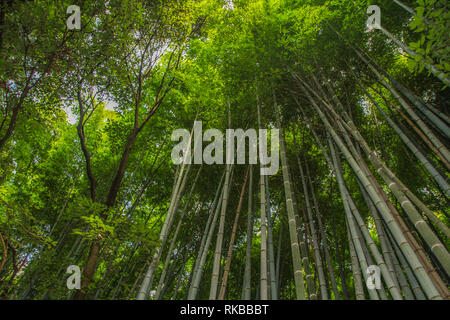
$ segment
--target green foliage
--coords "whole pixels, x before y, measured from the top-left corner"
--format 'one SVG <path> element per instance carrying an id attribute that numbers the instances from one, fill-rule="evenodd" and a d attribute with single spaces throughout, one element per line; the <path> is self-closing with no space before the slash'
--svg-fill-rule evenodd
<path id="1" fill-rule="evenodd" d="M 450 13 L 447 1 L 431 0 L 418 0 L 419 7 L 415 8 L 417 14 L 414 16 L 414 20 L 409 24 L 409 28 L 420 35 L 418 41 L 409 43 L 410 48 L 418 54 L 413 60 L 411 64 L 418 72 L 422 72 L 426 64 L 432 64 L 442 73 L 444 77 L 448 77 L 450 73 L 450 64 L 448 63 L 450 56 L 450 44 L 448 35 L 448 31 L 450 27 Z"/>
<path id="2" fill-rule="evenodd" d="M 375 80 L 372 70 L 355 55 L 355 48 L 368 55 L 380 68 L 410 89 L 426 104 L 448 115 L 448 88 L 442 92 L 440 81 L 422 72 L 426 64 L 432 64 L 449 78 L 449 13 L 447 1 L 418 0 L 414 18 L 390 1 L 292 0 L 234 0 L 232 10 L 221 0 L 178 1 L 174 0 L 144 1 L 119 0 L 82 2 L 82 30 L 69 32 L 65 26 L 67 1 L 7 1 L 0 46 L 0 140 L 5 140 L 0 145 L 0 234 L 6 246 L 0 245 L 0 297 L 5 298 L 34 299 L 64 299 L 71 296 L 65 285 L 65 270 L 71 263 L 83 267 L 90 261 L 97 266 L 87 289 L 87 298 L 110 299 L 133 299 L 151 259 L 162 244 L 160 234 L 169 210 L 177 168 L 171 161 L 172 131 L 179 128 L 191 129 L 195 119 L 203 121 L 203 130 L 214 128 L 225 131 L 230 114 L 232 128 L 258 128 L 256 105 L 260 103 L 263 128 L 275 128 L 274 95 L 281 108 L 289 164 L 302 234 L 309 233 L 296 152 L 308 166 L 315 194 L 323 220 L 326 238 L 321 240 L 331 251 L 331 267 L 338 280 L 338 291 L 342 295 L 346 289 L 349 299 L 356 298 L 343 200 L 336 179 L 312 133 L 313 128 L 327 151 L 328 131 L 302 91 L 295 75 L 317 88 L 313 75 L 325 90 L 329 83 L 342 107 L 324 92 L 318 94 L 341 115 L 346 112 L 370 147 L 423 203 L 448 227 L 448 200 L 424 166 L 405 145 L 360 86 L 364 86 L 380 106 L 414 141 L 433 165 L 448 178 L 448 167 L 400 114 L 401 107 L 395 95 Z M 163 272 L 166 255 L 170 257 L 163 298 L 185 298 L 215 194 L 224 165 L 204 166 L 189 202 L 188 195 L 199 166 L 192 165 L 174 222 L 175 227 L 185 205 L 187 211 L 172 253 L 163 247 L 161 262 L 156 266 L 155 283 Z M 272 212 L 274 246 L 280 253 L 280 299 L 295 299 L 295 291 L 282 171 L 281 167 L 277 174 L 269 177 L 269 205 Z M 245 195 L 234 246 L 226 299 L 241 298 L 247 244 L 246 223 L 249 212 Z M 251 255 L 252 297 L 256 297 L 260 279 L 260 239 L 259 174 L 255 173 L 252 215 L 255 219 Z M 344 179 L 376 245 L 380 247 L 379 235 L 355 173 L 342 157 Z M 366 6 L 378 3 L 382 9 L 382 25 L 418 54 L 407 58 L 380 32 L 365 32 Z M 223 253 L 227 250 L 246 166 L 235 165 L 226 214 Z M 199 299 L 208 299 L 216 234 L 214 234 L 202 277 Z M 375 178 L 402 218 L 409 222 L 386 183 L 375 173 Z M 318 275 L 310 238 L 307 243 L 313 278 L 317 281 Z M 95 260 L 89 260 L 93 243 L 101 245 Z M 360 157 L 372 172 L 377 172 L 364 154 Z M 449 241 L 441 231 L 437 233 L 448 247 Z M 173 226 L 169 231 L 169 243 L 175 233 Z M 441 275 L 443 269 L 432 260 Z M 431 126 L 439 138 L 442 134 Z"/>

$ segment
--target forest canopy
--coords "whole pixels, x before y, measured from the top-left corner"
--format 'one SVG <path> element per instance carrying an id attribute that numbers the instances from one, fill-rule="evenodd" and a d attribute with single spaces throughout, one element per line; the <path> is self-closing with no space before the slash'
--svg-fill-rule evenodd
<path id="1" fill-rule="evenodd" d="M 152 0 L 0 0 L 0 299 L 86 299 L 291 300 L 448 300 L 450 273 L 449 237 L 450 119 L 449 88 L 450 70 L 450 3 L 444 0 Z M 185 129 L 187 145 L 175 152 L 181 159 L 196 148 L 203 150 L 222 133 L 225 146 L 226 129 L 267 130 L 269 155 L 280 161 L 275 174 L 261 174 L 267 163 L 249 161 L 249 144 L 244 162 L 208 163 L 173 161 L 174 130 Z M 200 121 L 209 138 L 196 145 L 194 123 Z M 370 17 L 381 23 L 372 29 L 366 24 Z"/>

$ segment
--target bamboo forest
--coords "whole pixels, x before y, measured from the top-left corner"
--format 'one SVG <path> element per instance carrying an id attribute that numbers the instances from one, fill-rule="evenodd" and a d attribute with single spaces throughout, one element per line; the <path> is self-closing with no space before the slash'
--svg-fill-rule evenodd
<path id="1" fill-rule="evenodd" d="M 445 0 L 75 0 L 0 0 L 0 300 L 449 300 L 450 262 L 450 99 L 450 3 Z"/>

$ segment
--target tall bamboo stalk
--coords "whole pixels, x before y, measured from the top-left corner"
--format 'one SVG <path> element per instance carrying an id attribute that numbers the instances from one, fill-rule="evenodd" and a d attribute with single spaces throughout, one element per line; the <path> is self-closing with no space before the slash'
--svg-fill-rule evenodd
<path id="1" fill-rule="evenodd" d="M 415 155 L 428 171 L 431 175 L 441 187 L 444 192 L 448 195 L 450 195 L 450 187 L 445 178 L 440 175 L 440 174 L 428 160 L 419 150 L 414 143 L 410 140 L 408 136 L 404 134 L 401 130 L 393 121 L 384 111 L 366 89 L 361 85 L 366 94 L 375 106 L 379 112 L 383 115 L 389 124 L 411 151 Z"/>
<path id="2" fill-rule="evenodd" d="M 248 207 L 247 228 L 247 232 L 246 255 L 246 261 L 245 265 L 244 278 L 242 292 L 242 300 L 250 300 L 251 296 L 251 254 L 253 234 L 253 225 L 254 221 L 253 216 L 253 209 L 252 205 L 253 195 L 252 189 L 253 185 L 253 165 L 250 165 L 249 191 L 248 192 Z"/>
<path id="3" fill-rule="evenodd" d="M 224 191 L 222 199 L 221 212 L 217 237 L 216 244 L 213 266 L 211 279 L 209 300 L 216 300 L 218 287 L 220 269 L 221 265 L 222 255 L 222 247 L 224 234 L 225 220 L 228 202 L 229 193 L 229 189 L 231 186 L 230 180 L 230 176 L 231 170 L 233 166 L 230 157 L 232 155 L 227 153 L 226 158 L 226 171 L 224 187 Z M 231 128 L 230 102 L 228 98 L 228 127 Z"/>
<path id="4" fill-rule="evenodd" d="M 212 221 L 216 211 L 220 205 L 221 197 L 222 193 L 221 192 L 226 171 L 224 170 L 220 181 L 217 187 L 213 202 L 211 206 L 209 211 L 208 218 L 202 237 L 200 245 L 196 259 L 194 265 L 192 272 L 193 274 L 192 279 L 194 279 L 190 283 L 188 294 L 188 299 L 193 287 L 194 281 L 197 277 L 197 274 L 199 270 L 200 263 L 207 240 L 209 233 L 209 231 L 212 227 Z"/>
<path id="5" fill-rule="evenodd" d="M 274 249 L 273 238 L 272 217 L 270 205 L 268 177 L 266 174 L 265 178 L 266 190 L 266 202 L 268 234 L 268 253 L 269 257 L 268 262 L 269 268 L 270 290 L 270 295 L 272 300 L 277 300 L 277 282 L 276 277 L 275 260 Z"/>
<path id="6" fill-rule="evenodd" d="M 303 270 L 301 262 L 301 258 L 299 248 L 295 216 L 293 204 L 293 198 L 292 185 L 289 174 L 289 167 L 286 154 L 286 150 L 284 132 L 281 126 L 280 113 L 280 109 L 277 103 L 275 101 L 275 112 L 277 121 L 277 125 L 280 131 L 280 154 L 282 167 L 284 186 L 286 201 L 286 207 L 288 215 L 288 220 L 290 237 L 293 265 L 294 276 L 296 291 L 296 298 L 300 300 L 305 300 L 305 292 L 303 276 Z"/>
<path id="7" fill-rule="evenodd" d="M 179 220 L 173 236 L 167 253 L 164 265 L 157 288 L 155 296 L 155 299 L 159 299 L 161 291 L 163 287 L 168 268 L 174 247 L 178 239 L 178 234 L 180 230 L 185 214 L 187 213 L 189 204 L 194 190 L 203 167 L 201 166 L 196 175 L 190 191 L 187 197 L 185 205 L 179 218 Z M 200 207 L 197 207 L 196 213 L 197 212 Z"/>
<path id="8" fill-rule="evenodd" d="M 358 259 L 364 278 L 367 284 L 368 277 L 366 272 L 364 272 L 368 267 L 366 259 L 366 255 L 363 250 L 363 245 L 356 228 L 356 223 L 355 223 L 350 202 L 351 202 L 349 194 L 345 186 L 345 182 L 343 176 L 341 166 L 332 142 L 330 141 L 329 145 L 330 147 L 331 158 L 333 159 L 333 164 L 336 176 L 340 190 L 344 206 L 344 210 L 346 214 L 346 219 L 349 236 L 352 242 L 353 248 L 355 250 L 357 259 Z M 369 295 L 372 300 L 378 300 L 379 298 L 376 290 L 368 288 Z M 355 290 L 357 289 L 355 285 Z"/>
<path id="9" fill-rule="evenodd" d="M 392 250 L 393 254 L 392 256 L 394 260 L 398 265 L 398 261 L 399 259 L 401 265 L 405 272 L 412 289 L 417 300 L 426 300 L 426 297 L 422 291 L 420 285 L 417 280 L 409 265 L 405 259 L 401 251 L 399 250 Z M 386 233 L 388 237 L 391 241 L 388 242 L 388 244 L 394 246 L 395 248 L 399 248 L 398 247 L 394 240 L 392 242 L 392 237 L 389 231 L 390 230 L 385 229 Z M 402 270 L 397 270 L 400 272 Z M 399 268 L 400 269 L 400 265 Z"/>
<path id="10" fill-rule="evenodd" d="M 226 260 L 226 264 L 224 270 L 224 275 L 223 273 L 221 288 L 219 292 L 218 300 L 223 300 L 225 296 L 225 293 L 227 286 L 228 277 L 231 265 L 232 253 L 234 243 L 241 209 L 245 193 L 246 186 L 248 177 L 249 167 L 248 168 L 245 175 L 244 180 L 242 187 L 238 205 L 235 218 L 233 225 L 228 251 Z"/>
<path id="11" fill-rule="evenodd" d="M 229 190 L 230 182 L 231 164 L 226 164 L 226 170 L 224 186 L 224 190 L 222 198 L 220 218 L 219 223 L 219 227 L 217 235 L 216 246 L 215 250 L 213 268 L 211 282 L 209 300 L 216 300 L 217 296 L 218 283 L 222 251 L 222 245 L 224 233 L 225 219 L 226 212 L 228 203 Z"/>
<path id="12" fill-rule="evenodd" d="M 438 138 L 429 128 L 417 115 L 413 109 L 410 106 L 401 96 L 383 77 L 375 68 L 372 64 L 371 64 L 363 57 L 359 51 L 356 51 L 357 55 L 366 63 L 376 76 L 381 83 L 390 91 L 395 99 L 396 99 L 409 115 L 414 122 L 418 125 L 423 132 L 431 141 L 435 146 L 442 154 L 449 163 L 450 161 L 450 153 L 446 147 L 442 143 Z"/>
<path id="13" fill-rule="evenodd" d="M 356 130 L 352 122 L 348 122 L 349 131 L 352 132 L 354 137 L 358 140 L 373 164 L 401 204 L 407 214 L 412 221 L 419 232 L 424 238 L 427 243 L 443 266 L 448 274 L 450 274 L 450 256 L 444 245 L 443 245 L 417 211 L 406 196 L 398 186 L 396 182 L 391 178 L 393 175 L 387 168 L 370 149 L 364 139 Z M 377 105 L 376 103 L 366 90 L 366 94 L 372 99 L 373 103 Z"/>
<path id="14" fill-rule="evenodd" d="M 222 188 L 222 192 L 220 193 L 220 197 L 215 208 L 213 218 L 211 222 L 211 226 L 209 227 L 208 234 L 204 247 L 202 251 L 200 250 L 198 254 L 200 257 L 198 265 L 193 273 L 193 277 L 188 294 L 188 300 L 192 300 L 196 299 L 198 292 L 200 283 L 203 273 L 204 267 L 207 257 L 208 252 L 210 247 L 216 226 L 221 207 L 223 203 L 223 198 L 225 193 L 228 193 L 229 190 L 224 185 Z M 227 175 L 227 168 L 225 171 L 225 178 Z"/>
<path id="15" fill-rule="evenodd" d="M 309 193 L 306 183 L 305 177 L 298 153 L 296 150 L 296 155 L 299 168 L 300 172 L 300 176 L 302 184 L 303 190 L 304 199 L 306 207 L 306 211 L 308 215 L 309 225 L 311 231 L 312 241 L 313 253 L 315 257 L 317 271 L 318 273 L 321 296 L 321 300 L 328 300 L 328 295 L 325 277 L 322 263 L 322 259 L 320 253 L 318 243 L 318 239 L 316 231 L 314 224 L 310 202 Z"/>
<path id="16" fill-rule="evenodd" d="M 184 176 L 185 164 L 191 155 L 191 149 L 193 130 L 192 128 L 186 149 L 183 155 L 183 159 L 176 184 L 171 198 L 169 209 L 160 233 L 160 238 L 161 244 L 156 251 L 141 284 L 139 291 L 136 297 L 137 300 L 146 300 L 152 287 L 154 275 L 157 266 L 168 238 L 168 229 L 169 231 L 173 220 L 173 217 L 178 209 L 178 206 L 191 166 L 188 166 L 186 174 Z"/>
<path id="17" fill-rule="evenodd" d="M 260 173 L 260 203 L 261 225 L 261 230 L 260 235 L 261 239 L 260 262 L 260 280 L 261 284 L 260 293 L 260 300 L 268 300 L 269 296 L 268 285 L 268 271 L 267 248 L 267 234 L 266 203 L 266 193 L 265 176 Z M 257 102 L 257 106 L 258 126 L 261 130 L 262 128 L 259 97 L 257 92 L 256 96 Z M 262 172 L 263 165 L 260 161 L 260 172 Z M 261 146 L 258 147 L 261 148 Z"/>
<path id="18" fill-rule="evenodd" d="M 304 92 L 306 93 L 314 108 L 334 140 L 344 155 L 351 167 L 362 183 L 364 187 L 378 209 L 389 228 L 390 228 L 395 239 L 398 243 L 408 260 L 411 264 L 422 286 L 427 294 L 429 299 L 442 299 L 433 282 L 432 282 L 410 244 L 406 239 L 403 233 L 386 204 L 379 195 L 370 181 L 362 171 L 360 167 L 353 157 L 348 149 L 333 129 L 325 116 L 304 87 L 303 88 Z"/>
<path id="19" fill-rule="evenodd" d="M 334 296 L 336 300 L 340 300 L 340 295 L 338 290 L 336 281 L 333 268 L 332 262 L 327 243 L 327 237 L 324 226 L 323 227 L 321 214 L 315 194 L 310 175 L 308 165 L 306 167 L 307 175 L 314 205 L 313 208 L 316 213 L 319 231 L 323 244 L 323 249 L 328 268 L 328 272 L 330 276 L 330 280 L 333 290 Z M 306 161 L 305 162 L 307 165 Z"/>
<path id="20" fill-rule="evenodd" d="M 417 257 L 432 281 L 434 286 L 438 291 L 441 297 L 446 297 L 449 295 L 449 291 L 428 261 L 423 252 L 423 251 L 407 228 L 391 203 L 387 200 L 386 196 L 378 184 L 365 163 L 354 149 L 353 145 L 346 134 L 344 136 L 353 154 L 358 161 L 365 175 L 371 180 L 375 187 L 379 189 L 379 196 L 385 199 L 385 203 L 394 215 L 393 216 L 400 228 L 403 234 L 408 240 L 409 244 L 417 255 Z M 347 121 L 342 121 L 341 117 L 313 90 L 301 79 L 297 77 L 302 83 L 309 87 L 309 88 L 316 96 L 333 114 L 333 119 L 340 120 L 339 124 L 339 130 L 344 131 L 344 127 L 360 142 L 369 159 L 374 165 L 378 171 L 383 170 L 395 181 L 404 188 L 404 186 L 378 158 L 376 154 L 370 151 L 370 149 L 364 139 L 355 127 L 351 119 L 344 110 L 343 114 Z M 309 93 L 305 91 L 308 95 L 311 100 Z M 316 106 L 314 101 L 311 102 Z"/>

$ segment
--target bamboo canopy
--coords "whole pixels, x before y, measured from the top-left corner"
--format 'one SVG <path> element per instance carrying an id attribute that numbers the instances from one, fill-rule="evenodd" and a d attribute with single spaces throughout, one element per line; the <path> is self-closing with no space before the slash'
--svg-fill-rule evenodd
<path id="1" fill-rule="evenodd" d="M 450 75 L 449 46 L 450 11 L 448 1 L 380 1 L 374 13 L 367 13 L 370 1 L 307 0 L 247 0 L 81 1 L 79 28 L 66 21 L 66 1 L 3 1 L 0 5 L 0 299 L 192 300 L 450 300 L 449 208 L 450 200 Z M 382 24 L 369 29 L 371 19 Z"/>

